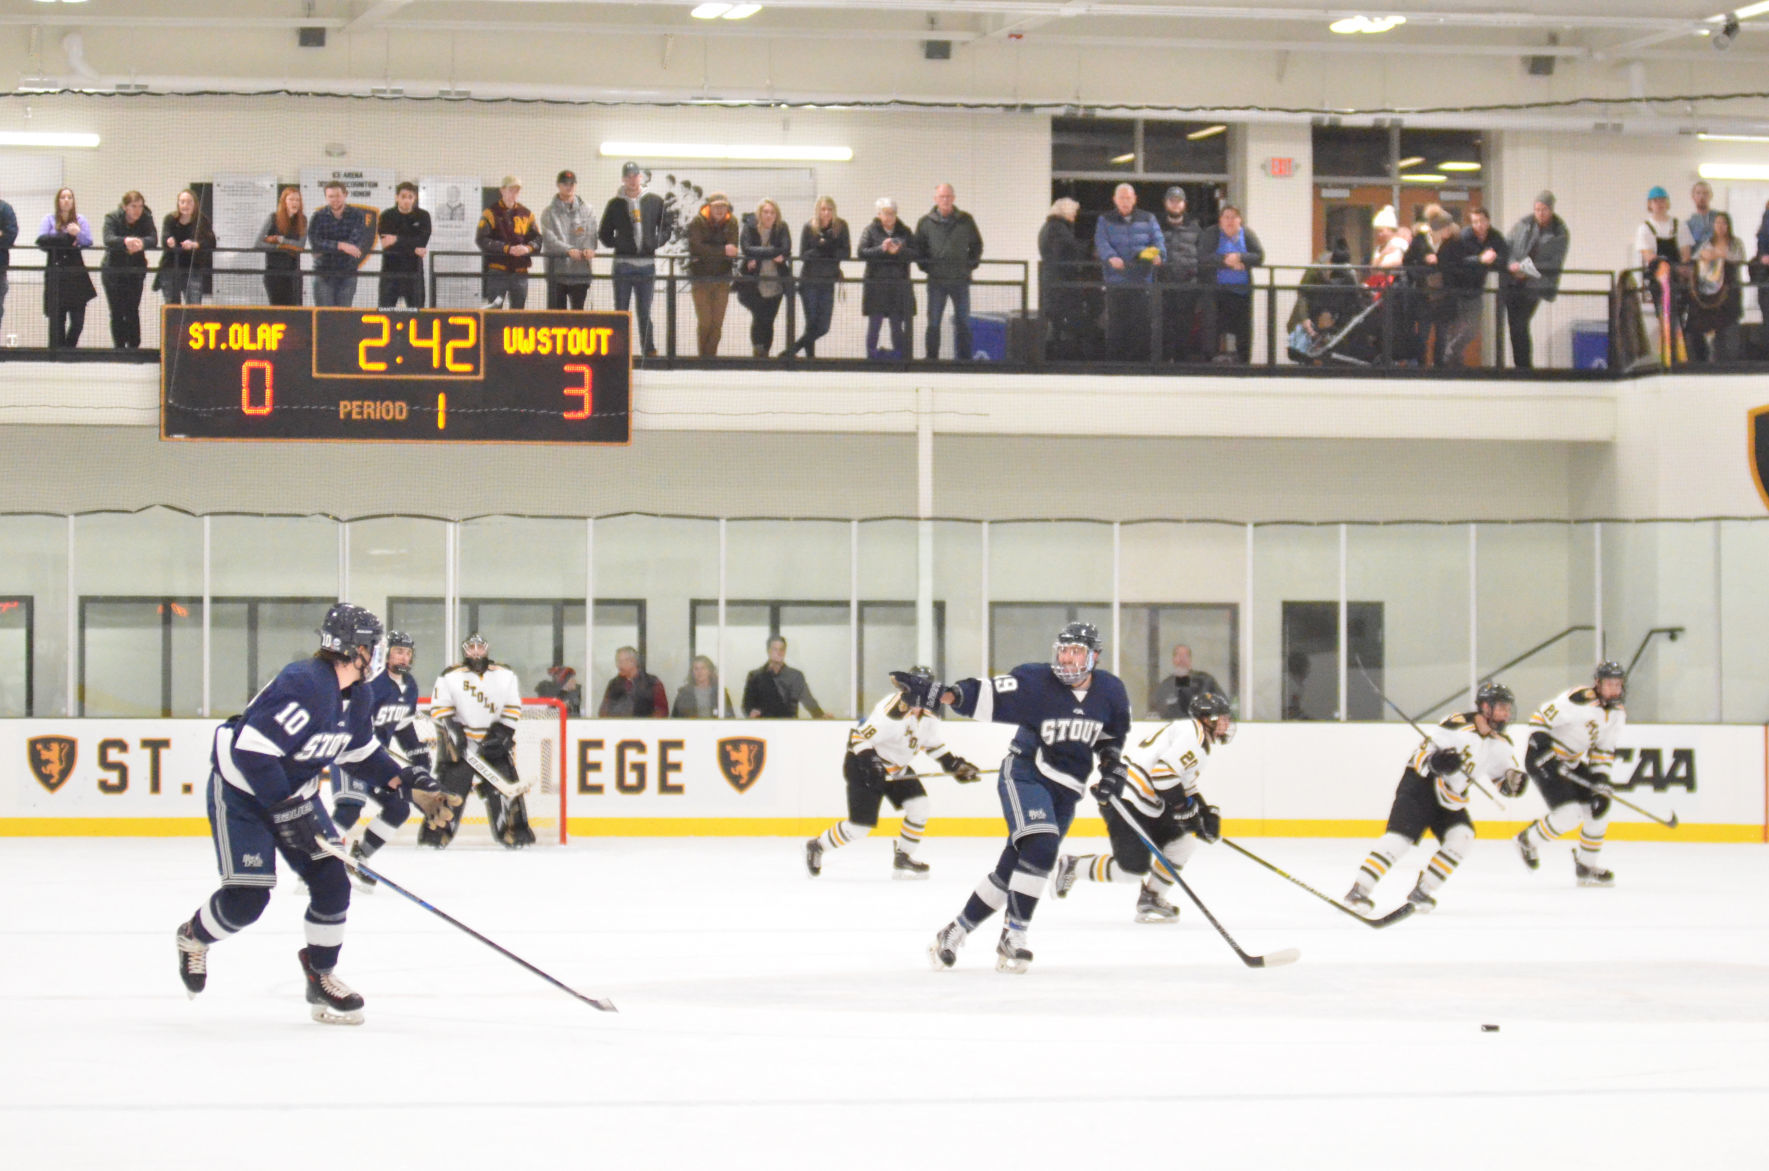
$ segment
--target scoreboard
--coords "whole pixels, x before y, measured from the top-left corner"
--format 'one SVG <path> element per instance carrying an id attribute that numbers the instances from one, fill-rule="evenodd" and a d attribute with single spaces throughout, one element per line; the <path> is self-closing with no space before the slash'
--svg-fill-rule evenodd
<path id="1" fill-rule="evenodd" d="M 369 310 L 338 308 L 251 308 L 169 305 L 162 308 L 161 437 L 167 440 L 478 442 L 627 444 L 631 436 L 631 319 L 627 313 L 479 310 Z"/>

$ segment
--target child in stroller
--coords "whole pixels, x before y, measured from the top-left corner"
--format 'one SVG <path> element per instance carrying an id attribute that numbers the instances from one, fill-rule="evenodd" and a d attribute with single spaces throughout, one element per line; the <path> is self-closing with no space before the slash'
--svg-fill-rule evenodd
<path id="1" fill-rule="evenodd" d="M 1303 365 L 1321 365 L 1345 346 L 1351 328 L 1367 319 L 1375 298 L 1360 288 L 1358 279 L 1351 267 L 1349 246 L 1344 239 L 1337 239 L 1331 250 L 1322 254 L 1302 278 L 1295 307 L 1289 320 L 1287 351 L 1292 362 Z"/>

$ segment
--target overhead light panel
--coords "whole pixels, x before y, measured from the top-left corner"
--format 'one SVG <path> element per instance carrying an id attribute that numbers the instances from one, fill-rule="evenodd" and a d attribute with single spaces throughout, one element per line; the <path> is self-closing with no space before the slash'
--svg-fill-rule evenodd
<path id="1" fill-rule="evenodd" d="M 1430 173 L 1416 173 L 1400 176 L 1401 183 L 1421 184 L 1440 184 L 1446 182 L 1446 176 L 1442 174 Z"/>
<path id="2" fill-rule="evenodd" d="M 0 131 L 0 147 L 33 147 L 95 149 L 100 145 L 100 137 L 97 133 L 65 132 Z"/>
<path id="3" fill-rule="evenodd" d="M 1115 165 L 1132 163 L 1135 158 L 1134 152 L 1113 156 L 1108 162 Z"/>
<path id="4" fill-rule="evenodd" d="M 602 157 L 641 158 L 675 158 L 717 160 L 821 162 L 847 162 L 853 159 L 853 150 L 845 146 L 801 146 L 783 145 L 773 146 L 724 143 L 683 143 L 606 141 L 600 144 L 599 152 Z"/>
<path id="5" fill-rule="evenodd" d="M 1703 132 L 1696 135 L 1698 139 L 1704 141 L 1738 142 L 1757 143 L 1769 143 L 1769 136 L 1722 134 L 1712 134 Z"/>
<path id="6" fill-rule="evenodd" d="M 1698 173 L 1701 178 L 1711 180 L 1723 180 L 1743 182 L 1758 182 L 1769 181 L 1769 164 L 1715 163 L 1703 163 L 1698 168 Z"/>
<path id="7" fill-rule="evenodd" d="M 1385 33 L 1405 23 L 1406 17 L 1396 14 L 1373 16 L 1359 14 L 1334 21 L 1328 26 L 1331 32 L 1342 35 L 1375 34 Z"/>
<path id="8" fill-rule="evenodd" d="M 1449 172 L 1479 172 L 1482 168 L 1482 164 L 1474 161 L 1446 161 L 1439 164 L 1438 170 Z"/>
<path id="9" fill-rule="evenodd" d="M 1226 124 L 1214 124 L 1186 134 L 1187 141 L 1200 141 L 1226 132 L 1228 128 Z"/>
<path id="10" fill-rule="evenodd" d="M 694 19 L 709 20 L 719 19 L 732 20 L 742 20 L 754 15 L 761 10 L 762 5 L 753 3 L 731 3 L 714 1 L 703 3 L 692 9 L 690 14 Z"/>
<path id="11" fill-rule="evenodd" d="M 1400 160 L 1397 164 L 1398 168 L 1403 169 L 1410 167 L 1416 166 L 1426 161 L 1424 156 L 1412 156 Z"/>

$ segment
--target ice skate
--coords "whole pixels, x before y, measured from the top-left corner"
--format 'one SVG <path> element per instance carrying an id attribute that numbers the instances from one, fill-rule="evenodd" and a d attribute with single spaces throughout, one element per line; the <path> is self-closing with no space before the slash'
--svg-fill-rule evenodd
<path id="1" fill-rule="evenodd" d="M 1058 898 L 1066 898 L 1077 880 L 1078 874 L 1078 861 L 1075 856 L 1061 855 L 1051 881 L 1053 894 Z"/>
<path id="2" fill-rule="evenodd" d="M 209 946 L 195 936 L 190 922 L 186 921 L 179 926 L 175 935 L 178 951 L 179 973 L 189 998 L 193 999 L 206 987 L 206 953 Z"/>
<path id="3" fill-rule="evenodd" d="M 378 883 L 376 879 L 367 873 L 350 866 L 348 869 L 355 884 L 363 893 L 372 893 L 376 890 Z M 360 844 L 351 846 L 350 857 L 353 862 L 367 862 L 369 857 L 362 849 Z"/>
<path id="4" fill-rule="evenodd" d="M 807 839 L 804 848 L 804 862 L 810 877 L 814 878 L 820 876 L 824 849 L 819 838 Z"/>
<path id="5" fill-rule="evenodd" d="M 1615 877 L 1612 871 L 1597 865 L 1586 866 L 1574 853 L 1576 883 L 1581 887 L 1614 887 Z"/>
<path id="6" fill-rule="evenodd" d="M 1026 972 L 1034 955 L 1026 946 L 1025 931 L 1004 927 L 997 948 L 996 969 L 1000 972 L 1015 974 L 1022 974 Z"/>
<path id="7" fill-rule="evenodd" d="M 1415 885 L 1414 889 L 1407 895 L 1407 901 L 1414 906 L 1417 914 L 1428 914 L 1437 908 L 1437 901 L 1433 896 L 1425 892 L 1421 885 Z"/>
<path id="8" fill-rule="evenodd" d="M 1136 906 L 1135 921 L 1139 923 L 1167 923 L 1176 922 L 1179 916 L 1179 909 L 1165 899 L 1159 891 L 1144 884 L 1140 890 Z"/>
<path id="9" fill-rule="evenodd" d="M 1531 827 L 1527 827 L 1515 837 L 1514 840 L 1522 860 L 1527 867 L 1533 871 L 1539 867 L 1540 860 L 1539 851 L 1530 840 Z"/>
<path id="10" fill-rule="evenodd" d="M 893 844 L 894 860 L 893 858 L 892 877 L 896 880 L 924 880 L 929 877 L 930 865 L 916 860 L 912 855 Z"/>
<path id="11" fill-rule="evenodd" d="M 1360 914 L 1367 916 L 1374 912 L 1374 903 L 1367 893 L 1355 884 L 1342 899 L 1343 903 Z"/>
<path id="12" fill-rule="evenodd" d="M 321 973 L 312 967 L 308 949 L 302 948 L 298 954 L 299 962 L 306 979 L 306 999 L 310 1006 L 313 1019 L 319 1023 L 357 1025 L 363 1024 L 364 999 L 331 972 Z"/>
<path id="13" fill-rule="evenodd" d="M 939 931 L 929 948 L 930 960 L 935 970 L 946 970 L 952 968 L 956 961 L 957 951 L 964 943 L 968 933 L 954 920 Z"/>

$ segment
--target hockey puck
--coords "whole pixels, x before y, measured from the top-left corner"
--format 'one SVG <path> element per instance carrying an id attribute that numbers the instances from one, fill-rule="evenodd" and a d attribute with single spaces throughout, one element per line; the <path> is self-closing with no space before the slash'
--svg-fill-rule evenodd
<path id="1" fill-rule="evenodd" d="M 1499 1031 L 1500 1027 L 1498 1024 L 1481 1024 L 1481 1032 L 1494 1033 Z"/>

